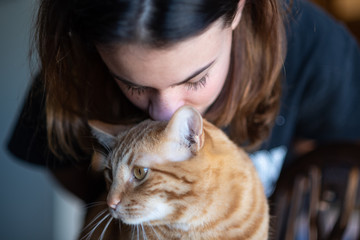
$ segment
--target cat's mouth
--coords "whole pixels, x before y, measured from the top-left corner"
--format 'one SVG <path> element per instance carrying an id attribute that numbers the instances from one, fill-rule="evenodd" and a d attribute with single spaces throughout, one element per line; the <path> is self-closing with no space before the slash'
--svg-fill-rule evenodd
<path id="1" fill-rule="evenodd" d="M 123 210 L 109 208 L 110 213 L 114 219 L 121 220 L 123 223 L 131 225 L 136 224 L 140 224 L 144 222 L 144 218 L 143 214 L 137 213 L 140 211 L 121 211 Z"/>
<path id="2" fill-rule="evenodd" d="M 113 218 L 121 220 L 121 216 L 117 213 L 117 211 L 111 208 L 109 208 L 109 211 Z"/>
<path id="3" fill-rule="evenodd" d="M 167 216 L 173 211 L 168 206 L 155 204 L 155 205 L 156 206 L 152 205 L 151 209 L 148 209 L 140 207 L 139 206 L 126 208 L 119 206 L 115 209 L 109 207 L 109 211 L 113 218 L 120 220 L 124 223 L 127 224 L 131 225 L 148 223 L 153 221 L 160 222 L 161 222 L 168 217 Z"/>

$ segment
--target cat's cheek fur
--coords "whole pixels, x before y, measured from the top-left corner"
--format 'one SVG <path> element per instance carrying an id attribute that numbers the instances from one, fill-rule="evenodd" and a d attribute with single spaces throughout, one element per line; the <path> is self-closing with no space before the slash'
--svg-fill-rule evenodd
<path id="1" fill-rule="evenodd" d="M 122 217 L 121 219 L 124 223 L 129 224 L 139 224 L 151 222 L 155 221 L 156 222 L 163 220 L 173 212 L 173 208 L 168 204 L 164 202 L 163 202 L 161 198 L 153 198 L 146 201 L 146 206 L 143 210 L 141 215 L 137 215 L 135 216 L 131 214 L 131 212 L 127 213 L 127 217 Z"/>

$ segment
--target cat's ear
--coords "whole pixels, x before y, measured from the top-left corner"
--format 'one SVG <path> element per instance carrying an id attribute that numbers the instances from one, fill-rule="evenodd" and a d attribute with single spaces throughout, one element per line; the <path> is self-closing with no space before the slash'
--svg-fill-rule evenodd
<path id="1" fill-rule="evenodd" d="M 101 144 L 105 147 L 111 149 L 114 145 L 116 141 L 116 136 L 121 132 L 128 128 L 127 126 L 123 125 L 115 125 L 106 123 L 96 120 L 92 120 L 88 121 L 88 123 L 89 127 L 90 126 L 92 134 L 98 141 Z"/>
<path id="2" fill-rule="evenodd" d="M 180 154 L 182 151 L 185 155 L 184 156 L 186 159 L 186 151 L 187 151 L 194 155 L 202 148 L 204 143 L 203 124 L 203 120 L 201 114 L 196 110 L 192 107 L 188 106 L 184 106 L 177 110 L 172 117 L 169 122 L 166 128 L 168 139 L 172 142 L 179 145 L 174 147 L 178 152 L 181 148 Z M 179 155 L 179 161 L 181 158 Z"/>
<path id="3" fill-rule="evenodd" d="M 101 153 L 97 151 L 94 151 L 92 155 L 91 162 L 91 167 L 96 171 L 103 171 L 105 169 L 106 161 L 106 156 L 105 156 Z"/>
<path id="4" fill-rule="evenodd" d="M 88 121 L 88 123 L 89 127 L 90 126 L 92 134 L 105 149 L 112 149 L 114 146 L 116 142 L 116 137 L 120 132 L 125 130 L 128 127 L 124 125 L 114 125 L 106 123 L 96 120 L 92 120 Z M 92 168 L 96 170 L 96 171 L 100 171 L 104 170 L 104 168 L 106 160 L 106 156 L 100 152 L 96 151 L 94 151 L 91 162 L 92 164 Z"/>

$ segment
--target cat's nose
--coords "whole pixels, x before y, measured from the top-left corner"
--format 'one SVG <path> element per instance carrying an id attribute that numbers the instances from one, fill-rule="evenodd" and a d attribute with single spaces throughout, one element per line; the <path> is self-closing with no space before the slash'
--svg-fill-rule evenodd
<path id="1" fill-rule="evenodd" d="M 110 208 L 115 209 L 116 209 L 117 205 L 120 204 L 121 200 L 121 196 L 119 195 L 108 195 L 107 200 L 107 204 Z"/>

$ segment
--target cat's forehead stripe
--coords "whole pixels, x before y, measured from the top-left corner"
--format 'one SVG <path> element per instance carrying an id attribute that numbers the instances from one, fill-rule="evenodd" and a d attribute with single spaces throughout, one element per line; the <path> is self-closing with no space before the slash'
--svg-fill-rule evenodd
<path id="1" fill-rule="evenodd" d="M 146 132 L 147 128 L 143 128 L 139 129 L 142 131 L 136 131 L 134 130 L 139 130 L 137 127 L 136 129 L 132 129 L 133 131 L 129 131 L 128 135 L 131 141 L 127 141 L 129 142 L 124 146 L 126 148 L 126 152 L 130 152 L 130 154 L 128 158 L 126 159 L 126 163 L 128 166 L 132 165 L 134 161 L 134 157 L 135 153 L 134 150 L 136 146 L 136 144 L 139 144 L 140 139 L 143 138 L 144 133 Z"/>
<path id="2" fill-rule="evenodd" d="M 135 159 L 134 157 L 135 153 L 134 150 L 144 137 L 149 130 L 153 127 L 153 124 L 144 124 L 144 126 L 140 128 L 140 127 L 130 129 L 122 138 L 119 143 L 119 144 L 116 149 L 116 153 L 114 157 L 125 164 L 129 166 L 133 164 Z"/>
<path id="3" fill-rule="evenodd" d="M 195 182 L 188 179 L 184 176 L 179 176 L 175 173 L 170 171 L 166 171 L 161 169 L 152 168 L 151 170 L 165 175 L 169 177 L 182 182 L 183 183 L 188 184 L 192 184 Z"/>
<path id="4" fill-rule="evenodd" d="M 126 165 L 130 166 L 132 164 L 134 156 L 135 155 L 133 151 L 130 151 L 130 154 L 127 154 L 127 159 L 123 159 L 126 160 Z"/>

